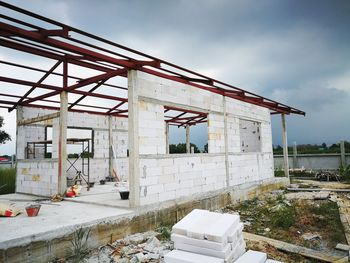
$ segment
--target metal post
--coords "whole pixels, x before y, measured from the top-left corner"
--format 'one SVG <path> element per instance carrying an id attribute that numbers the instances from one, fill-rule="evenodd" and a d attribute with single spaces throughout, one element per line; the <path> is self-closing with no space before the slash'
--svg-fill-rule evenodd
<path id="1" fill-rule="evenodd" d="M 346 163 L 345 150 L 345 142 L 343 139 L 341 142 L 340 140 L 340 144 L 341 158 L 341 166 L 345 168 L 346 167 Z"/>
<path id="2" fill-rule="evenodd" d="M 129 204 L 132 208 L 140 206 L 140 184 L 139 169 L 140 171 L 139 162 L 139 131 L 138 96 L 138 78 L 136 70 L 129 70 L 128 73 L 128 123 L 129 127 L 128 129 L 129 151 L 129 185 L 130 189 L 129 198 Z"/>
<path id="3" fill-rule="evenodd" d="M 293 169 L 294 169 L 298 168 L 297 155 L 297 145 L 295 141 L 293 144 Z"/>
<path id="4" fill-rule="evenodd" d="M 283 147 L 284 165 L 284 169 L 285 175 L 288 179 L 289 177 L 289 168 L 288 155 L 288 151 L 287 134 L 287 130 L 286 125 L 285 114 L 281 114 L 282 128 L 282 141 Z"/>
<path id="5" fill-rule="evenodd" d="M 67 184 L 66 179 L 66 170 L 67 148 L 67 125 L 68 103 L 68 92 L 63 90 L 60 94 L 60 107 L 59 126 L 59 130 L 58 153 L 58 193 L 63 195 L 66 189 Z M 68 80 L 67 76 L 68 72 L 67 63 L 66 60 L 63 65 L 63 88 L 66 88 L 68 85 Z"/>
<path id="6" fill-rule="evenodd" d="M 186 127 L 186 152 L 189 153 L 190 153 L 190 127 L 188 124 Z"/>

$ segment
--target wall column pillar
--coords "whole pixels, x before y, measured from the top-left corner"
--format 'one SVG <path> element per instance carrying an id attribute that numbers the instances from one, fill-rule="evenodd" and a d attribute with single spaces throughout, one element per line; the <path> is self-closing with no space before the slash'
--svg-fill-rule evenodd
<path id="1" fill-rule="evenodd" d="M 112 116 L 108 116 L 108 122 L 109 128 L 108 132 L 109 136 L 108 139 L 109 137 L 109 176 L 113 176 L 113 148 L 112 150 L 113 144 L 113 129 L 112 120 L 113 122 Z"/>
<path id="2" fill-rule="evenodd" d="M 186 127 L 186 152 L 189 153 L 190 153 L 190 127 L 188 124 Z"/>
<path id="3" fill-rule="evenodd" d="M 293 169 L 297 169 L 298 167 L 297 152 L 297 145 L 295 141 L 293 144 Z"/>
<path id="4" fill-rule="evenodd" d="M 341 166 L 345 168 L 346 167 L 346 163 L 345 150 L 345 142 L 343 139 L 341 142 L 340 140 L 340 144 L 341 158 Z"/>
<path id="5" fill-rule="evenodd" d="M 129 156 L 129 192 L 130 190 L 129 199 L 129 206 L 133 208 L 140 206 L 140 187 L 139 164 L 139 126 L 138 93 L 138 78 L 136 70 L 128 70 L 128 124 Z"/>
<path id="6" fill-rule="evenodd" d="M 165 123 L 165 128 L 166 144 L 166 154 L 169 154 L 170 153 L 169 144 L 169 124 L 167 123 Z"/>
<path id="7" fill-rule="evenodd" d="M 287 132 L 286 123 L 285 114 L 281 114 L 282 128 L 282 139 L 283 149 L 284 165 L 284 169 L 285 177 L 289 178 L 289 170 L 288 153 L 288 149 L 287 136 Z"/>
<path id="8" fill-rule="evenodd" d="M 59 127 L 58 150 L 58 193 L 63 196 L 65 192 L 67 185 L 66 173 L 67 153 L 67 126 L 68 104 L 68 92 L 63 90 L 60 94 L 60 106 Z"/>
<path id="9" fill-rule="evenodd" d="M 224 132 L 225 150 L 225 161 L 226 179 L 226 187 L 227 187 L 231 186 L 229 184 L 230 180 L 229 169 L 228 150 L 228 130 L 227 119 L 226 102 L 226 98 L 227 97 L 223 96 L 223 105 L 224 123 Z"/>

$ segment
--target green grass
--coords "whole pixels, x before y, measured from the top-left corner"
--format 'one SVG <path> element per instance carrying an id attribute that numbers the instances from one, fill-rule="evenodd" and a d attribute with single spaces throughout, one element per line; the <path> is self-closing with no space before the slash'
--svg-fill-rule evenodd
<path id="1" fill-rule="evenodd" d="M 312 209 L 314 214 L 318 215 L 319 216 L 317 222 L 316 220 L 316 224 L 321 228 L 323 228 L 326 226 L 330 229 L 329 233 L 329 237 L 331 241 L 332 241 L 334 245 L 343 241 L 344 234 L 342 224 L 340 220 L 339 212 L 337 204 L 332 202 L 328 202 L 326 203 L 322 203 Z"/>
<path id="2" fill-rule="evenodd" d="M 15 191 L 15 184 L 16 172 L 15 168 L 0 168 L 0 194 L 5 194 L 14 193 Z"/>

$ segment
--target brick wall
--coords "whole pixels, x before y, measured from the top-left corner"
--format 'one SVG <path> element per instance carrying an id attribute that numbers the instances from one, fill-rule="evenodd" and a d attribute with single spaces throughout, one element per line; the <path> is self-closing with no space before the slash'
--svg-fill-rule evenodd
<path id="1" fill-rule="evenodd" d="M 225 130 L 224 101 L 222 96 L 183 84 L 163 79 L 141 72 L 137 72 L 138 81 L 139 113 L 140 193 L 140 199 L 141 205 L 150 204 L 198 195 L 232 186 L 249 183 L 260 183 L 273 177 L 273 169 L 271 123 L 269 110 L 261 107 L 226 97 L 226 105 L 228 156 L 228 175 L 226 175 L 225 150 Z M 165 154 L 165 133 L 163 115 L 163 106 L 172 106 L 180 108 L 201 111 L 208 113 L 208 154 L 193 154 L 171 155 Z M 241 139 L 239 123 L 243 120 L 258 123 L 260 131 L 260 148 L 257 152 L 242 153 L 240 143 Z"/>
<path id="2" fill-rule="evenodd" d="M 60 119 L 56 118 L 51 120 L 24 126 L 18 126 L 17 145 L 17 167 L 16 192 L 50 196 L 57 191 L 57 167 L 58 147 L 57 149 L 59 120 Z M 105 116 L 84 113 L 68 112 L 67 127 L 92 128 L 94 135 L 93 140 L 94 154 L 94 158 L 90 158 L 90 181 L 98 182 L 101 179 L 109 175 L 109 119 Z M 117 158 L 117 171 L 119 175 L 126 179 L 128 178 L 128 160 L 127 156 L 128 142 L 128 120 L 125 118 L 120 118 L 112 117 L 113 139 L 113 145 Z M 25 149 L 27 141 L 34 141 L 45 140 L 45 126 L 52 126 L 52 137 L 53 141 L 52 150 L 52 159 L 44 159 L 44 154 L 38 155 L 39 159 L 25 159 Z M 52 113 L 56 111 L 28 107 L 24 107 L 18 110 L 20 119 L 27 119 Z M 67 174 L 68 178 L 73 178 L 76 174 L 75 169 L 70 169 Z M 78 161 L 75 166 L 81 171 L 81 161 Z M 71 165 L 68 163 L 67 168 Z"/>

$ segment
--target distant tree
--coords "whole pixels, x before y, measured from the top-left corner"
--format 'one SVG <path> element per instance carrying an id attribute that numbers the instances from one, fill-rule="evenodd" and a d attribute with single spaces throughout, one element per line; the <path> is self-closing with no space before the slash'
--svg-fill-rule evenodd
<path id="1" fill-rule="evenodd" d="M 323 149 L 327 149 L 327 147 L 326 143 L 322 143 L 322 147 Z"/>
<path id="2" fill-rule="evenodd" d="M 0 130 L 0 144 L 4 144 L 6 141 L 10 141 L 11 139 L 10 135 L 5 132 L 6 131 Z M 4 123 L 3 121 L 4 121 L 3 117 L 1 115 L 0 118 L 0 127 L 1 129 Z"/>
<path id="3" fill-rule="evenodd" d="M 207 153 L 208 153 L 208 144 L 207 142 L 204 146 L 204 152 Z"/>
<path id="4" fill-rule="evenodd" d="M 186 144 L 184 143 L 180 143 L 178 144 L 170 144 L 169 147 L 169 151 L 171 154 L 178 153 L 186 153 Z M 198 148 L 195 144 L 191 143 L 190 146 L 193 147 L 194 147 L 194 151 L 195 153 L 199 153 L 200 152 Z"/>

